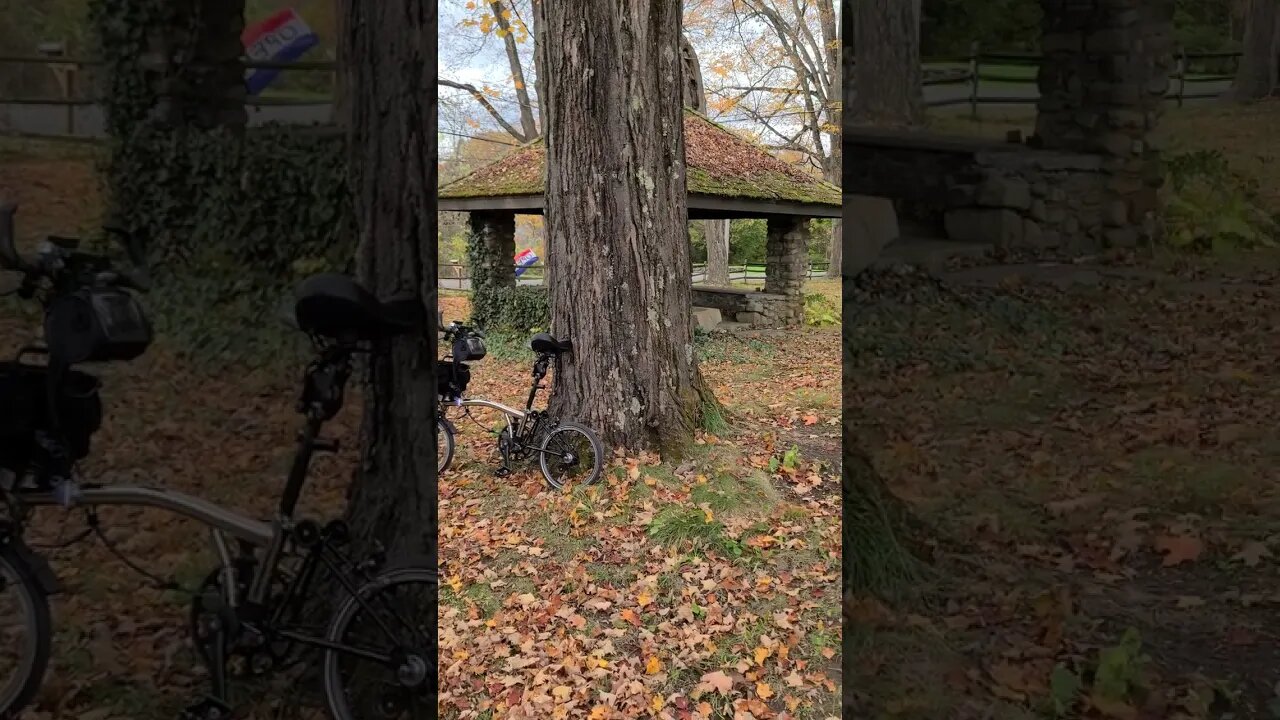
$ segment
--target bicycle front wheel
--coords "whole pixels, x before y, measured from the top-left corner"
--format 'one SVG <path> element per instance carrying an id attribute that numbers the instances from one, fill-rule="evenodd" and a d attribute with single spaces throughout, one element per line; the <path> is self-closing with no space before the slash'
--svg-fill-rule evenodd
<path id="1" fill-rule="evenodd" d="M 437 420 L 437 452 L 438 474 L 443 473 L 450 465 L 454 455 L 456 430 L 450 422 L 442 417 Z"/>
<path id="2" fill-rule="evenodd" d="M 342 603 L 330 623 L 326 638 L 332 646 L 324 655 L 324 690 L 333 720 L 367 720 L 371 718 L 386 718 L 390 720 L 423 720 L 436 718 L 436 700 L 438 692 L 437 662 L 434 642 L 437 619 L 437 573 L 426 568 L 406 568 L 386 572 L 362 586 Z"/>
<path id="3" fill-rule="evenodd" d="M 52 631 L 47 599 L 33 573 L 12 546 L 0 542 L 0 718 L 14 717 L 32 701 L 39 687 L 48 664 Z"/>
<path id="4" fill-rule="evenodd" d="M 562 421 L 547 433 L 540 448 L 540 467 L 545 479 L 552 488 L 561 489 L 567 486 L 588 486 L 595 483 L 601 476 L 604 452 L 603 445 L 593 431 L 577 422 Z"/>

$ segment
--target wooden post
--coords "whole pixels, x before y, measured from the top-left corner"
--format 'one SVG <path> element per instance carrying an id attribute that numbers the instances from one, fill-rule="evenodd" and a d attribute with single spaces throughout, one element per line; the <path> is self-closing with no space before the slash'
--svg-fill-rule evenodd
<path id="1" fill-rule="evenodd" d="M 76 79 L 78 68 L 75 64 L 67 67 L 66 74 L 66 81 L 64 85 L 64 98 L 68 103 L 66 106 L 66 132 L 68 136 L 75 136 L 75 116 L 76 106 L 74 103 L 76 91 Z"/>
<path id="2" fill-rule="evenodd" d="M 971 83 L 970 92 L 970 99 L 971 119 L 977 120 L 978 114 L 978 110 L 980 87 L 980 42 L 975 41 L 971 43 L 971 49 L 969 63 L 969 71 Z"/>
<path id="3" fill-rule="evenodd" d="M 1183 105 L 1186 85 L 1186 76 L 1188 68 L 1188 59 L 1185 47 L 1178 47 L 1177 71 L 1178 85 L 1177 104 L 1180 109 Z"/>

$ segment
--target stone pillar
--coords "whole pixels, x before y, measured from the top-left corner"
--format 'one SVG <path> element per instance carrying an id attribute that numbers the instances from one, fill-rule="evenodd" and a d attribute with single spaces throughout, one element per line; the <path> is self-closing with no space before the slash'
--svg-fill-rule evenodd
<path id="1" fill-rule="evenodd" d="M 469 216 L 471 234 L 470 241 L 473 246 L 469 250 L 470 270 L 473 291 L 481 285 L 488 287 L 510 287 L 516 284 L 514 269 L 515 239 L 515 213 L 508 212 L 474 211 Z"/>
<path id="2" fill-rule="evenodd" d="M 1037 125 L 1033 143 L 1042 147 L 1102 155 L 1106 187 L 1099 207 L 1082 208 L 1081 224 L 1090 225 L 1093 218 L 1102 220 L 1105 238 L 1097 238 L 1110 246 L 1131 246 L 1158 233 L 1158 189 L 1164 178 L 1158 150 L 1152 144 L 1151 135 L 1159 120 L 1174 64 L 1173 0 L 1042 0 L 1044 16 Z"/>
<path id="3" fill-rule="evenodd" d="M 788 296 L 786 316 L 780 319 L 784 325 L 790 326 L 803 324 L 804 311 L 803 288 L 808 268 L 808 242 L 810 235 L 809 218 L 797 216 L 772 216 L 767 219 L 766 271 L 765 292 Z"/>

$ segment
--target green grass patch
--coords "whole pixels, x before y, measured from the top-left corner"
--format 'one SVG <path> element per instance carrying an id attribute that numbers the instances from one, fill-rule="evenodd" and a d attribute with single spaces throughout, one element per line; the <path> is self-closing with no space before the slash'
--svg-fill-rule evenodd
<path id="1" fill-rule="evenodd" d="M 777 491 L 769 480 L 762 473 L 754 472 L 744 477 L 739 477 L 723 472 L 710 477 L 706 483 L 694 485 L 691 494 L 692 501 L 698 505 L 706 504 L 715 514 L 729 514 L 757 507 L 768 507 L 778 502 L 779 498 Z"/>
<path id="2" fill-rule="evenodd" d="M 709 402 L 703 404 L 701 416 L 702 418 L 702 429 L 707 432 L 718 435 L 723 433 L 729 429 L 729 426 L 723 415 L 721 406 L 717 403 Z"/>
<path id="3" fill-rule="evenodd" d="M 650 537 L 667 546 L 680 546 L 691 545 L 696 548 L 716 548 L 728 554 L 740 554 L 741 548 L 725 535 L 723 524 L 714 519 L 708 520 L 706 512 L 700 508 L 693 508 L 673 505 L 661 510 L 650 523 L 647 531 Z"/>

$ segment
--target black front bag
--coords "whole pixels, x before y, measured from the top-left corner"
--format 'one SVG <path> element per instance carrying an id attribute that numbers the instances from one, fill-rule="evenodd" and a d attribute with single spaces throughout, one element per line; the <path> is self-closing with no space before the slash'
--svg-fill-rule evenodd
<path id="1" fill-rule="evenodd" d="M 137 358 L 149 345 L 152 338 L 151 327 L 135 298 L 127 291 L 117 288 L 87 288 L 56 298 L 49 306 L 46 318 L 45 333 L 52 362 L 68 365 L 84 362 L 125 361 Z"/>

